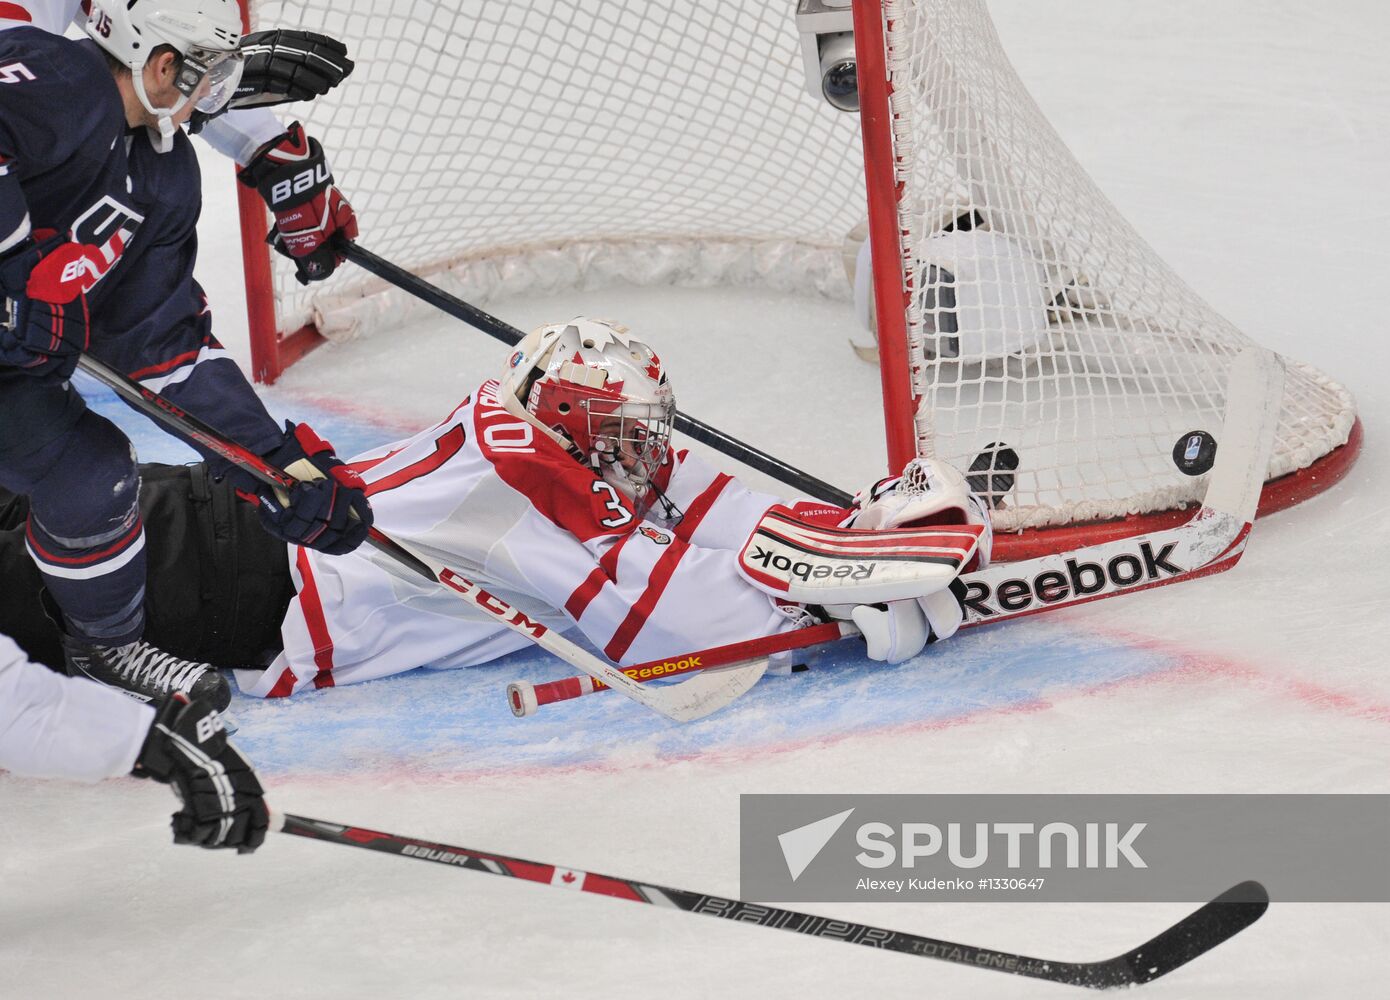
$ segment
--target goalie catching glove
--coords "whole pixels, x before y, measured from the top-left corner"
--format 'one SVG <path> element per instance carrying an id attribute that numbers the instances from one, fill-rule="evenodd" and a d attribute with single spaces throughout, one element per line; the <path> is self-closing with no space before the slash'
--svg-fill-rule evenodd
<path id="1" fill-rule="evenodd" d="M 257 480 L 243 470 L 233 468 L 229 473 L 242 498 L 259 502 L 262 524 L 269 533 L 287 542 L 338 556 L 351 551 L 363 543 L 374 520 L 361 478 L 335 455 L 333 448 L 306 425 L 287 421 L 283 443 L 264 457 L 267 462 L 298 479 L 286 496 Z"/>
<path id="2" fill-rule="evenodd" d="M 267 240 L 276 250 L 296 262 L 296 278 L 303 284 L 328 278 L 343 260 L 342 243 L 356 239 L 358 232 L 356 216 L 349 202 L 336 187 L 320 142 L 307 136 L 299 122 L 294 122 L 284 134 L 262 147 L 238 173 L 240 182 L 259 191 L 276 219 Z"/>
<path id="3" fill-rule="evenodd" d="M 977 562 L 966 568 L 971 570 L 987 568 L 992 547 L 991 523 L 984 503 L 970 488 L 960 472 L 950 465 L 925 458 L 917 458 L 907 464 L 901 475 L 880 480 L 854 496 L 852 513 L 840 526 L 860 529 L 886 529 L 968 524 L 980 525 L 983 529 L 976 553 Z"/>
<path id="4" fill-rule="evenodd" d="M 852 620 L 864 636 L 869 657 L 895 664 L 918 654 L 928 642 L 952 636 L 963 621 L 964 587 L 956 581 L 960 573 L 988 565 L 993 540 L 987 513 L 959 473 L 948 465 L 917 458 L 897 477 L 882 480 L 857 495 L 854 508 L 833 529 L 800 517 L 788 507 L 773 507 L 762 517 L 739 555 L 739 570 L 749 582 L 778 598 L 804 603 L 822 618 Z"/>
<path id="5" fill-rule="evenodd" d="M 261 785 L 245 758 L 227 740 L 222 720 L 208 703 L 177 693 L 160 707 L 131 774 L 172 785 L 183 806 L 171 820 L 175 844 L 191 844 L 208 848 L 236 848 L 240 854 L 253 852 L 264 841 L 270 820 Z"/>

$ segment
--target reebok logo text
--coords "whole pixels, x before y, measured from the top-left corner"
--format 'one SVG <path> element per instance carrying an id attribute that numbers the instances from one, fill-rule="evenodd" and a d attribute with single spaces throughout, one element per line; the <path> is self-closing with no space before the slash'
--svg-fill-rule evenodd
<path id="1" fill-rule="evenodd" d="M 834 566 L 823 564 L 816 565 L 805 561 L 794 560 L 787 556 L 771 552 L 760 545 L 755 545 L 752 551 L 745 558 L 746 562 L 755 564 L 765 569 L 771 569 L 803 581 L 829 578 L 859 581 L 870 579 L 874 572 L 874 565 L 870 563 L 845 564 Z"/>
<path id="2" fill-rule="evenodd" d="M 964 602 L 967 609 L 980 619 L 987 619 L 1003 612 L 1015 613 L 1037 607 L 1152 583 L 1187 572 L 1169 560 L 1177 543 L 1166 544 L 1156 551 L 1148 542 L 1142 542 L 1137 553 L 1118 554 L 1105 562 L 1082 562 L 1067 558 L 1063 569 L 1043 571 L 1028 579 L 1021 578 L 1006 580 L 994 588 L 982 581 L 969 581 Z"/>

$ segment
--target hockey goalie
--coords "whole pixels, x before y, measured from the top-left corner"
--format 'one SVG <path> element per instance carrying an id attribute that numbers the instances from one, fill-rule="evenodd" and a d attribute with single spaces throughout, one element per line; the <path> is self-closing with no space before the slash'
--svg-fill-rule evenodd
<path id="1" fill-rule="evenodd" d="M 558 631 L 575 630 L 613 662 L 628 664 L 791 630 L 828 619 L 852 619 L 864 636 L 869 657 L 894 664 L 914 656 L 930 641 L 952 636 L 963 618 L 955 577 L 988 563 L 991 539 L 987 514 L 958 471 L 919 459 L 904 474 L 863 489 L 849 509 L 755 492 L 670 442 L 676 403 L 671 380 L 653 348 L 619 324 L 580 317 L 534 330 L 511 352 L 501 378 L 484 383 L 437 425 L 353 461 L 384 533 L 457 569 L 530 618 Z M 200 468 L 145 467 L 144 499 L 151 556 L 151 625 L 168 648 L 236 670 L 243 691 L 269 697 L 383 677 L 422 666 L 449 668 L 479 664 L 523 647 L 527 641 L 428 581 L 403 575 L 389 560 L 363 549 L 339 557 L 277 543 L 255 526 L 256 514 Z M 0 572 L 22 584 L 0 610 L 0 631 L 14 632 L 36 657 L 52 656 L 37 609 L 39 585 L 23 555 L 23 499 L 0 497 Z M 211 595 L 218 621 L 208 623 L 195 594 Z"/>

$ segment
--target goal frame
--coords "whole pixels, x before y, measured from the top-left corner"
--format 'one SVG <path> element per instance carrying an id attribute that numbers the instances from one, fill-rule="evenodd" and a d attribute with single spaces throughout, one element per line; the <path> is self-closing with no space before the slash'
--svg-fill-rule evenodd
<path id="1" fill-rule="evenodd" d="M 906 311 L 912 292 L 904 278 L 901 214 L 903 187 L 897 180 L 892 104 L 893 86 L 888 72 L 884 0 L 853 0 L 868 231 L 873 266 L 872 287 L 875 302 L 883 413 L 889 472 L 896 473 L 918 453 L 916 417 L 919 400 L 914 395 Z M 272 385 L 286 370 L 325 341 L 312 323 L 282 332 L 277 320 L 270 248 L 265 239 L 271 219 L 258 192 L 237 183 L 237 191 L 253 380 Z M 1005 560 L 1022 559 L 1170 527 L 1192 516 L 1189 508 L 1029 530 L 995 536 L 996 557 Z M 1265 483 L 1259 510 L 1261 516 L 1283 510 L 1326 490 L 1347 475 L 1359 452 L 1364 432 L 1358 417 L 1346 442 L 1302 469 Z M 240 0 L 244 30 L 250 30 L 249 0 Z"/>

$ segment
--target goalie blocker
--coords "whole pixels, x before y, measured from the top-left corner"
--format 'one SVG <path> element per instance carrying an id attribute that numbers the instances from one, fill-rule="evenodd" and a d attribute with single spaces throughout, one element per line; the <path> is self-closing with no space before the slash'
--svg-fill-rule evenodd
<path id="1" fill-rule="evenodd" d="M 739 554 L 740 570 L 755 585 L 785 600 L 813 604 L 869 604 L 918 598 L 945 589 L 975 557 L 984 527 L 970 524 L 937 527 L 870 530 L 825 527 L 806 522 L 785 506 L 774 506 L 763 516 Z"/>

